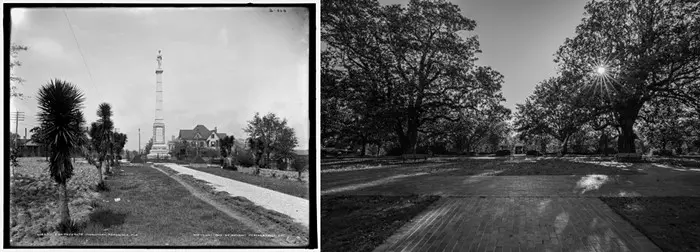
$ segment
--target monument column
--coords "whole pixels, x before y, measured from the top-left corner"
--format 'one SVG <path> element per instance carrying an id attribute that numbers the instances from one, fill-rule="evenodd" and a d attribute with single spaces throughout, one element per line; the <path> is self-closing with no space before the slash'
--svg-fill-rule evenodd
<path id="1" fill-rule="evenodd" d="M 163 100 L 162 77 L 163 70 L 162 67 L 162 57 L 161 50 L 158 50 L 157 61 L 158 65 L 155 71 L 156 75 L 156 97 L 155 116 L 155 120 L 153 126 L 153 145 L 147 157 L 150 158 L 169 158 L 169 155 L 167 145 L 165 142 L 165 134 L 164 130 L 165 126 L 163 116 Z"/>

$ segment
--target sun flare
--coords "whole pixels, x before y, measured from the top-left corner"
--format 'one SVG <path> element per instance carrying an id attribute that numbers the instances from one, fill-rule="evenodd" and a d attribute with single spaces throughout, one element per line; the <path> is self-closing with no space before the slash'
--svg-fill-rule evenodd
<path id="1" fill-rule="evenodd" d="M 602 66 L 598 66 L 598 69 L 597 67 L 596 72 L 600 75 L 601 75 L 605 74 L 606 70 L 606 68 Z"/>

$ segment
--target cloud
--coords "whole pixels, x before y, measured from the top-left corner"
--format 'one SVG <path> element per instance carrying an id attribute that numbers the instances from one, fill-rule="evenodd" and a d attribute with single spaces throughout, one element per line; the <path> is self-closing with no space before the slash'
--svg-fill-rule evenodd
<path id="1" fill-rule="evenodd" d="M 218 36 L 219 42 L 224 46 L 228 46 L 228 33 L 226 28 L 221 28 L 219 31 Z"/>
<path id="2" fill-rule="evenodd" d="M 52 39 L 44 37 L 39 37 L 30 42 L 29 46 L 32 50 L 37 52 L 44 56 L 52 58 L 65 58 L 66 54 L 62 45 Z"/>
<path id="3" fill-rule="evenodd" d="M 17 27 L 21 27 L 25 22 L 26 13 L 26 9 L 22 8 L 18 8 L 14 9 L 14 7 L 11 11 L 11 19 L 13 26 Z"/>

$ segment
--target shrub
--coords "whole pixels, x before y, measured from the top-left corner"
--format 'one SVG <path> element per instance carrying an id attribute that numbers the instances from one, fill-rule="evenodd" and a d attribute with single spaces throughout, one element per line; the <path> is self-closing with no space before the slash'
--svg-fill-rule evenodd
<path id="1" fill-rule="evenodd" d="M 200 164 L 205 164 L 206 162 L 201 156 L 197 156 L 191 160 L 191 163 Z"/>
<path id="2" fill-rule="evenodd" d="M 500 150 L 496 151 L 495 155 L 498 156 L 507 156 L 511 155 L 511 151 L 509 150 Z"/>
<path id="3" fill-rule="evenodd" d="M 220 151 L 216 149 L 202 148 L 199 151 L 201 157 L 219 157 L 220 155 Z"/>
<path id="4" fill-rule="evenodd" d="M 255 161 L 253 156 L 251 152 L 245 151 L 240 151 L 235 156 L 235 162 L 239 165 L 245 167 L 252 167 L 255 165 Z"/>
<path id="5" fill-rule="evenodd" d="M 403 150 L 399 147 L 394 147 L 390 149 L 389 150 L 386 155 L 389 156 L 401 156 L 403 154 Z"/>
<path id="6" fill-rule="evenodd" d="M 673 155 L 672 151 L 664 149 L 660 149 L 662 150 L 655 150 L 653 154 L 659 156 L 673 156 Z"/>
<path id="7" fill-rule="evenodd" d="M 306 156 L 296 155 L 292 166 L 294 169 L 295 170 L 300 173 L 308 170 L 309 168 L 309 156 Z"/>
<path id="8" fill-rule="evenodd" d="M 144 163 L 144 161 L 141 156 L 143 155 L 135 155 L 133 159 L 132 158 L 131 163 Z"/>
<path id="9" fill-rule="evenodd" d="M 526 153 L 526 155 L 531 156 L 539 156 L 541 155 L 538 151 L 534 150 L 528 150 Z"/>

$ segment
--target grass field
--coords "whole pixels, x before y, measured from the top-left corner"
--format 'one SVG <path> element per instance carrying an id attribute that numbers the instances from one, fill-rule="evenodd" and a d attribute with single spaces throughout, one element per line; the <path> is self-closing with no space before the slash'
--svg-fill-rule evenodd
<path id="1" fill-rule="evenodd" d="M 70 236 L 60 236 L 54 229 L 58 219 L 56 186 L 50 179 L 46 170 L 47 163 L 41 159 L 22 159 L 16 175 L 12 180 L 11 207 L 11 244 L 17 246 L 131 246 L 135 245 L 160 246 L 280 246 L 279 237 L 263 233 L 228 215 L 192 194 L 188 189 L 166 174 L 146 166 L 123 166 L 112 170 L 115 173 L 104 181 L 110 190 L 98 193 L 91 189 L 97 182 L 97 168 L 84 164 L 77 164 L 74 177 L 68 182 L 71 217 L 76 223 L 78 230 Z M 246 210 L 255 210 L 249 201 L 239 199 L 224 203 L 232 208 L 236 206 Z"/>
<path id="2" fill-rule="evenodd" d="M 344 196 L 322 196 L 321 203 L 321 248 L 325 251 L 371 251 L 378 246 L 404 224 L 416 216 L 432 203 L 438 200 L 439 196 Z"/>
<path id="3" fill-rule="evenodd" d="M 10 244 L 18 246 L 47 246 L 52 245 L 56 246 L 63 245 L 67 240 L 63 237 L 52 235 L 56 233 L 55 227 L 59 221 L 58 204 L 58 186 L 49 176 L 48 168 L 49 164 L 44 158 L 19 158 L 20 166 L 14 169 L 15 175 L 10 180 Z M 74 166 L 74 174 L 67 184 L 70 200 L 69 205 L 72 221 L 79 223 L 87 221 L 94 208 L 94 202 L 99 201 L 100 195 L 92 189 L 98 182 L 98 170 L 93 166 L 77 162 Z"/>
<path id="4" fill-rule="evenodd" d="M 235 180 L 265 188 L 305 199 L 309 199 L 309 188 L 308 183 L 300 181 L 296 181 L 285 179 L 280 179 L 253 175 L 230 170 L 226 170 L 219 168 L 204 168 L 188 167 L 188 168 Z"/>
<path id="5" fill-rule="evenodd" d="M 631 197 L 627 198 L 621 197 L 604 197 L 600 199 L 607 204 L 616 212 L 653 241 L 658 246 L 664 251 L 700 251 L 700 210 L 700 198 L 696 197 Z"/>

